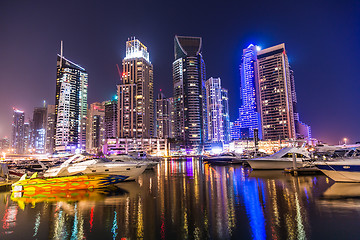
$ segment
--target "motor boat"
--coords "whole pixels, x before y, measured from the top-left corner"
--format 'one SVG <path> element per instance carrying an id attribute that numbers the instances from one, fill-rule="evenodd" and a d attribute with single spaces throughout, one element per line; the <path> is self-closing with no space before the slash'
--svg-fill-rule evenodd
<path id="1" fill-rule="evenodd" d="M 107 156 L 107 158 L 114 162 L 137 162 L 142 163 L 147 165 L 146 169 L 153 169 L 160 161 L 160 159 L 155 157 L 147 156 L 145 155 L 147 154 L 141 154 L 141 155 L 136 152 L 134 153 L 125 154 L 113 155 Z"/>
<path id="2" fill-rule="evenodd" d="M 126 180 L 133 180 L 145 171 L 147 164 L 139 162 L 126 161 L 122 162 L 118 161 L 112 161 L 111 159 L 90 157 L 84 155 L 78 154 L 80 155 L 75 155 L 67 160 L 59 166 L 53 167 L 44 172 L 44 177 L 53 177 L 68 176 L 85 174 L 88 175 L 96 174 L 97 175 L 102 174 L 124 176 L 126 177 Z"/>
<path id="3" fill-rule="evenodd" d="M 319 160 L 313 163 L 317 168 L 327 176 L 332 179 L 336 182 L 360 182 L 360 149 L 352 148 L 342 149 L 334 151 L 330 158 L 325 159 L 324 161 Z"/>
<path id="4" fill-rule="evenodd" d="M 255 158 L 247 160 L 248 164 L 250 165 L 253 170 L 272 170 L 289 168 L 293 167 L 293 154 L 296 154 L 296 167 L 303 167 L 309 165 L 311 160 L 310 154 L 305 147 L 286 147 L 275 153 L 269 156 L 259 158 Z"/>
<path id="5" fill-rule="evenodd" d="M 242 158 L 234 153 L 229 152 L 227 153 L 223 153 L 218 155 L 207 157 L 209 158 L 207 158 L 203 160 L 211 164 L 223 164 L 236 163 L 240 163 L 244 161 Z"/>

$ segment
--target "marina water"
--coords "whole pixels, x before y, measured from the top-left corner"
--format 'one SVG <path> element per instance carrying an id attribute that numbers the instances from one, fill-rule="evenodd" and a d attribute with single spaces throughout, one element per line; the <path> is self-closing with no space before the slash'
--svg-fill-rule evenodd
<path id="1" fill-rule="evenodd" d="M 199 158 L 187 158 L 180 160 L 164 160 L 153 170 L 147 170 L 136 181 L 117 184 L 118 188 L 100 190 L 66 191 L 46 196 L 15 196 L 8 192 L 0 193 L 0 239 L 207 239 L 356 239 L 360 230 L 358 226 L 360 214 L 360 184 L 337 184 L 323 175 L 293 177 L 280 171 L 255 171 L 241 165 L 213 166 L 203 163 Z"/>

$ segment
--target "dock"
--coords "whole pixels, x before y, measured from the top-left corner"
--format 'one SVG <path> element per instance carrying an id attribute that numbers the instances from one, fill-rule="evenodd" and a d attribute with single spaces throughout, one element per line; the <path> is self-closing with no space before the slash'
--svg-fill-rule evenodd
<path id="1" fill-rule="evenodd" d="M 293 175 L 313 175 L 322 174 L 322 173 L 318 168 L 314 167 L 302 167 L 300 168 L 295 168 L 297 169 L 292 168 L 288 168 L 284 169 L 285 174 L 286 173 L 289 173 Z"/>
<path id="2" fill-rule="evenodd" d="M 6 181 L 6 180 L 4 181 L 0 181 L 0 192 L 10 191 L 11 189 L 11 185 L 16 181 L 10 180 Z"/>

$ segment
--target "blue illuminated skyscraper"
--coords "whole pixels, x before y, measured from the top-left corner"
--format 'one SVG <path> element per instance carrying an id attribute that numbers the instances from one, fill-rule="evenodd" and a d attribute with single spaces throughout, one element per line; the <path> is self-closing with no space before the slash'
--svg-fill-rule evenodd
<path id="1" fill-rule="evenodd" d="M 239 117 L 237 125 L 243 129 L 248 129 L 250 139 L 253 138 L 253 129 L 259 129 L 259 138 L 262 139 L 261 122 L 261 118 L 260 109 L 258 105 L 258 90 L 257 88 L 258 84 L 257 57 L 257 53 L 258 47 L 250 44 L 247 48 L 243 50 L 242 62 L 240 66 L 241 80 L 241 93 L 242 105 L 239 110 Z"/>

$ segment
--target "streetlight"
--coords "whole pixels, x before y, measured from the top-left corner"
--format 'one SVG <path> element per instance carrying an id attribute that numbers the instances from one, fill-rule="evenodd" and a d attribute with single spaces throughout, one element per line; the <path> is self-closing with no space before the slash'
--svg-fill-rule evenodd
<path id="1" fill-rule="evenodd" d="M 342 139 L 344 140 L 344 144 L 345 146 L 348 139 L 346 138 Z"/>

